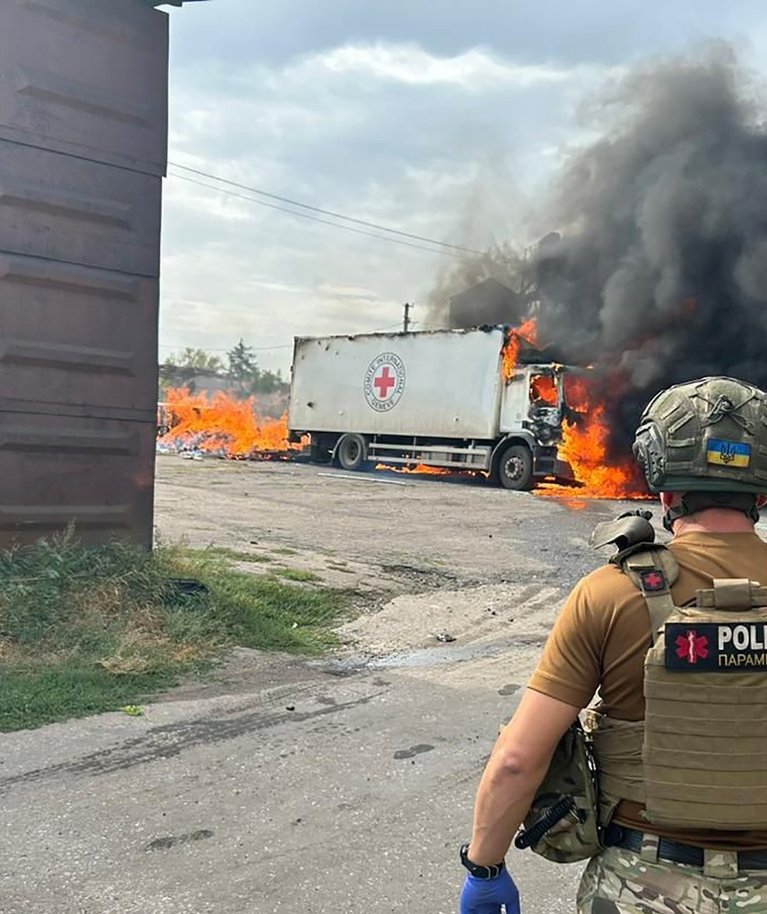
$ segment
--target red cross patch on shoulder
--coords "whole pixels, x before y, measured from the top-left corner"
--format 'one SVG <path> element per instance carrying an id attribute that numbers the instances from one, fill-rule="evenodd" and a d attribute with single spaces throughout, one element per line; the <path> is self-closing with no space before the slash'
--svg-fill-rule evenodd
<path id="1" fill-rule="evenodd" d="M 644 571 L 640 572 L 640 578 L 642 591 L 646 593 L 660 592 L 666 589 L 667 585 L 664 573 L 660 570 L 655 569 L 650 571 Z"/>

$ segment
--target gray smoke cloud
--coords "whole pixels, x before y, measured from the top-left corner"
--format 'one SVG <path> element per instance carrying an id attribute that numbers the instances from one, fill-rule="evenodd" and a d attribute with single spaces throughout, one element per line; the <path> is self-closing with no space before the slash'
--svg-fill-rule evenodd
<path id="1" fill-rule="evenodd" d="M 554 343 L 573 362 L 593 364 L 609 376 L 616 446 L 623 450 L 644 403 L 661 387 L 708 374 L 729 374 L 767 387 L 767 134 L 763 120 L 764 107 L 755 81 L 741 68 L 731 48 L 717 44 L 692 55 L 635 69 L 595 107 L 601 128 L 600 138 L 572 156 L 558 182 L 544 221 L 560 234 L 549 237 L 523 271 L 509 269 L 508 284 L 514 285 L 533 274 L 541 339 Z M 496 312 L 494 320 L 505 321 L 505 315 Z"/>

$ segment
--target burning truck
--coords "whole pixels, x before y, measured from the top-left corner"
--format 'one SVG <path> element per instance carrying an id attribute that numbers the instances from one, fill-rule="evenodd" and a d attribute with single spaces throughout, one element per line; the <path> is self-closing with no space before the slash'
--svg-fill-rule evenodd
<path id="1" fill-rule="evenodd" d="M 574 483 L 573 468 L 557 454 L 563 439 L 563 426 L 576 421 L 579 415 L 568 402 L 568 380 L 583 372 L 548 360 L 530 341 L 530 333 L 498 325 L 472 329 L 350 335 L 295 339 L 288 421 L 289 441 L 296 443 L 309 436 L 311 458 L 319 462 L 333 461 L 349 472 L 379 463 L 404 468 L 419 466 L 483 472 L 506 489 L 527 490 L 543 479 Z"/>

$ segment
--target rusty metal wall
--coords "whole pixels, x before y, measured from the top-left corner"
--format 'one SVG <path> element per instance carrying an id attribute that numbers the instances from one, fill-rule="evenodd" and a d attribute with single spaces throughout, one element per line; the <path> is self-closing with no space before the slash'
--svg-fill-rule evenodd
<path id="1" fill-rule="evenodd" d="M 0 266 L 0 546 L 29 541 L 74 522 L 84 540 L 96 543 L 116 537 L 150 545 L 152 536 L 161 180 L 166 167 L 168 17 L 139 0 L 4 0 L 0 5 Z"/>

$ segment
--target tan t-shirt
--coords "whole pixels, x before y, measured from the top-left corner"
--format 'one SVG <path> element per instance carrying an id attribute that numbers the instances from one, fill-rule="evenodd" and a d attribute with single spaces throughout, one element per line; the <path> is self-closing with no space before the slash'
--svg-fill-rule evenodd
<path id="1" fill-rule="evenodd" d="M 582 579 L 569 596 L 549 637 L 538 665 L 529 683 L 530 688 L 577 707 L 588 706 L 598 687 L 605 712 L 612 717 L 624 720 L 640 720 L 644 718 L 643 680 L 645 655 L 651 644 L 649 617 L 644 599 L 636 586 L 615 565 L 606 565 Z M 711 587 L 714 578 L 749 578 L 767 585 L 767 544 L 754 533 L 733 533 L 727 534 L 689 533 L 674 538 L 670 548 L 680 567 L 680 575 L 671 592 L 678 606 L 694 598 L 696 589 Z M 746 849 L 767 848 L 767 832 L 680 831 L 650 826 L 640 815 L 642 806 L 624 800 L 618 808 L 614 821 L 626 826 L 659 834 L 687 844 L 720 849 Z"/>

